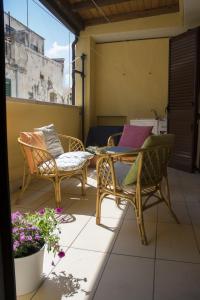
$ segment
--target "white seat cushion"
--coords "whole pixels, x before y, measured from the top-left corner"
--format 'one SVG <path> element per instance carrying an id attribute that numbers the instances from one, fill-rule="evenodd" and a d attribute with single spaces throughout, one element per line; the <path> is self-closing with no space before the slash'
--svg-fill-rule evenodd
<path id="1" fill-rule="evenodd" d="M 91 159 L 94 155 L 92 153 L 85 151 L 76 151 L 72 152 L 67 152 L 63 154 L 62 154 L 57 158 L 76 158 Z"/>
<path id="2" fill-rule="evenodd" d="M 87 160 L 93 157 L 94 156 L 90 153 L 82 151 L 75 151 L 73 152 L 69 152 L 62 154 L 58 157 L 55 159 L 57 167 L 59 171 L 70 171 L 77 170 L 83 167 Z M 54 170 L 51 159 L 39 165 L 38 167 L 41 173 L 46 173 L 54 172 Z"/>

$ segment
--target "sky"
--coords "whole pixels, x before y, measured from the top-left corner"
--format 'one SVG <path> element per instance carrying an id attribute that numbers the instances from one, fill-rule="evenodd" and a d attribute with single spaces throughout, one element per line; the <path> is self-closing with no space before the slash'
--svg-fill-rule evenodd
<path id="1" fill-rule="evenodd" d="M 45 39 L 45 55 L 51 58 L 65 58 L 64 79 L 64 83 L 66 87 L 71 86 L 71 78 L 69 75 L 69 59 L 71 62 L 71 44 L 69 48 L 69 42 L 72 43 L 74 39 L 74 34 L 70 33 L 68 29 L 58 21 L 55 18 L 50 12 L 47 13 L 47 8 L 42 5 L 38 0 L 3 0 L 4 8 L 4 12 L 10 12 L 11 17 L 12 16 L 27 26 L 27 18 L 28 20 L 28 27 L 40 35 Z M 27 16 L 27 2 L 28 4 L 28 19 Z M 70 42 L 69 39 L 69 34 L 70 36 Z M 71 63 L 70 66 L 71 69 Z"/>

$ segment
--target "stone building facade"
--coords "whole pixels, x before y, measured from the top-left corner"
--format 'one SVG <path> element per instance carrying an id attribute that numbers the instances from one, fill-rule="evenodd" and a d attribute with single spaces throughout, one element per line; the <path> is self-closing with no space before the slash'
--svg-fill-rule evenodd
<path id="1" fill-rule="evenodd" d="M 4 13 L 5 34 L 6 80 L 6 94 L 9 96 L 24 99 L 33 99 L 47 102 L 64 103 L 68 102 L 65 96 L 63 83 L 64 79 L 64 59 L 60 58 L 56 59 L 51 59 L 44 56 L 44 38 L 31 30 L 23 24 L 8 14 Z"/>

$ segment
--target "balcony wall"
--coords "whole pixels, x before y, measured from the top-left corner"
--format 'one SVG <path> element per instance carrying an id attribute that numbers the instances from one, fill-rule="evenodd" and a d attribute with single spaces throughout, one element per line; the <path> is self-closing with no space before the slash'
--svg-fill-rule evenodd
<path id="1" fill-rule="evenodd" d="M 168 59 L 169 39 L 162 39 L 153 39 L 133 41 L 126 41 L 113 43 L 97 44 L 96 49 L 99 54 L 95 59 L 96 66 L 95 70 L 96 74 L 95 89 L 96 114 L 101 116 L 110 115 L 121 115 L 126 116 L 128 123 L 130 119 L 141 118 L 153 118 L 152 109 L 157 111 L 159 115 L 164 116 L 167 104 L 168 90 Z"/>
<path id="2" fill-rule="evenodd" d="M 23 173 L 23 157 L 19 146 L 17 142 L 17 138 L 21 131 L 32 131 L 33 128 L 43 126 L 52 123 L 54 124 L 58 132 L 63 134 L 75 136 L 80 138 L 81 126 L 80 108 L 77 106 L 70 106 L 57 104 L 43 103 L 37 101 L 23 100 L 18 99 L 14 98 L 7 98 L 7 125 L 8 147 L 9 173 L 10 182 L 10 186 L 11 190 L 16 190 L 21 184 L 21 180 Z"/>
<path id="3" fill-rule="evenodd" d="M 152 118 L 153 116 L 151 109 L 156 109 L 160 115 L 164 115 L 167 102 L 168 92 L 168 70 L 169 36 L 177 34 L 183 29 L 183 12 L 182 1 L 180 1 L 180 12 L 119 22 L 110 23 L 94 26 L 90 26 L 81 32 L 76 49 L 77 58 L 82 53 L 86 53 L 85 70 L 86 74 L 85 83 L 85 97 L 87 122 L 85 124 L 86 136 L 89 127 L 96 124 L 98 115 L 109 116 L 117 116 L 122 115 L 126 117 L 128 123 L 130 119 L 137 118 Z M 81 98 L 81 83 L 80 79 L 76 77 L 76 98 L 79 102 Z M 77 59 L 76 64 L 77 69 L 81 68 L 80 61 Z"/>

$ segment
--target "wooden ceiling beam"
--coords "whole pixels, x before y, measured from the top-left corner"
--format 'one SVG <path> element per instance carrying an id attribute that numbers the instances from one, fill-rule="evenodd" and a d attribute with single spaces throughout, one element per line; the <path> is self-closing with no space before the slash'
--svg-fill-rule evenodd
<path id="1" fill-rule="evenodd" d="M 90 0 L 86 0 L 86 1 L 77 2 L 71 5 L 73 11 L 79 11 L 88 9 L 92 8 L 96 8 L 95 7 L 94 3 Z M 97 5 L 98 6 L 100 7 L 110 5 L 116 4 L 124 2 L 129 2 L 133 0 L 94 0 Z"/>
<path id="2" fill-rule="evenodd" d="M 171 13 L 178 12 L 179 10 L 179 4 L 173 4 L 175 5 L 161 7 L 157 8 L 150 9 L 142 11 L 133 11 L 128 13 L 124 13 L 115 15 L 109 15 L 107 16 L 111 23 L 112 22 L 123 21 L 125 20 L 138 18 L 154 16 L 158 15 Z M 108 23 L 104 17 L 98 17 L 100 18 L 96 18 L 88 19 L 84 21 L 86 27 L 87 26 L 97 25 L 99 24 Z"/>
<path id="3" fill-rule="evenodd" d="M 58 1 L 46 0 L 39 0 L 56 18 L 60 21 L 72 32 L 77 35 L 79 35 L 80 31 L 84 29 L 84 23 L 82 19 L 81 19 L 79 15 L 73 12 L 71 7 L 67 1 L 63 1 L 57 0 Z"/>

